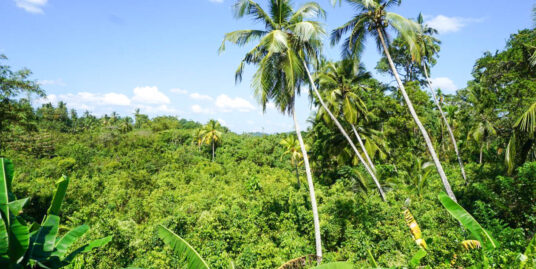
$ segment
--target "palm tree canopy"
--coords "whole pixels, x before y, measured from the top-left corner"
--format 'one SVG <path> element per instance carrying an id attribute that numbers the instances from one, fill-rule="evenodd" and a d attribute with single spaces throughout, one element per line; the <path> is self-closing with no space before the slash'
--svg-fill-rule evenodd
<path id="1" fill-rule="evenodd" d="M 325 32 L 322 25 L 313 19 L 325 17 L 325 11 L 315 2 L 306 3 L 296 10 L 293 9 L 289 0 L 270 0 L 266 11 L 256 2 L 249 0 L 238 0 L 234 6 L 235 15 L 238 19 L 247 16 L 264 24 L 265 28 L 261 30 L 240 30 L 232 32 L 226 34 L 219 51 L 224 51 L 226 41 L 241 47 L 254 41 L 259 41 L 244 57 L 236 71 L 235 81 L 240 83 L 245 66 L 249 64 L 255 64 L 258 68 L 253 77 L 252 87 L 259 102 L 265 111 L 268 102 L 272 101 L 282 113 L 293 111 L 295 94 L 300 94 L 300 86 L 306 79 L 304 72 L 303 61 L 309 62 L 318 58 L 321 45 L 321 39 Z"/>
<path id="2" fill-rule="evenodd" d="M 358 13 L 349 21 L 343 25 L 333 30 L 331 34 L 331 41 L 332 45 L 338 44 L 344 35 L 349 34 L 342 46 L 342 55 L 344 58 L 353 57 L 358 57 L 363 50 L 366 39 L 369 35 L 374 37 L 380 49 L 380 38 L 377 31 L 381 31 L 382 35 L 386 37 L 386 43 L 390 42 L 388 31 L 389 29 L 398 34 L 405 42 L 408 46 L 411 55 L 416 59 L 420 59 L 421 51 L 419 47 L 418 36 L 422 30 L 419 24 L 396 13 L 385 11 L 390 7 L 396 5 L 400 5 L 401 0 L 346 0 Z M 338 1 L 332 1 L 333 4 Z"/>
<path id="3" fill-rule="evenodd" d="M 213 144 L 211 143 L 218 144 L 221 140 L 222 133 L 221 130 L 222 126 L 221 125 L 218 121 L 214 120 L 210 120 L 203 128 L 201 132 L 202 142 L 206 143 L 207 144 Z"/>
<path id="4" fill-rule="evenodd" d="M 351 59 L 343 59 L 342 61 L 336 62 L 327 62 L 322 65 L 319 71 L 315 74 L 316 82 L 323 91 L 325 99 L 329 109 L 336 115 L 342 115 L 348 123 L 353 124 L 357 122 L 359 116 L 365 116 L 368 114 L 366 105 L 357 92 L 361 90 L 369 90 L 369 88 L 363 84 L 363 81 L 371 78 L 371 74 L 365 70 L 363 65 L 357 64 Z M 322 107 L 319 107 L 318 116 L 323 118 L 327 122 L 331 121 Z"/>

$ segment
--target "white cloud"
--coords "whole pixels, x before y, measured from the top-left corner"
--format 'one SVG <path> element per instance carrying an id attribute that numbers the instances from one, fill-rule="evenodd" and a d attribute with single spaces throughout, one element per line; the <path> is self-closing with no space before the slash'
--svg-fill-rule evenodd
<path id="1" fill-rule="evenodd" d="M 174 88 L 169 90 L 171 91 L 169 92 L 183 95 L 188 94 L 188 92 L 189 91 L 178 88 Z"/>
<path id="2" fill-rule="evenodd" d="M 39 80 L 37 83 L 42 86 L 51 85 L 65 86 L 66 85 L 64 81 L 60 78 L 61 79 L 51 80 Z"/>
<path id="3" fill-rule="evenodd" d="M 197 104 L 193 105 L 191 107 L 192 112 L 199 114 L 209 114 L 212 112 L 208 109 L 206 109 Z"/>
<path id="4" fill-rule="evenodd" d="M 439 31 L 440 35 L 441 34 L 456 32 L 470 23 L 475 23 L 482 22 L 484 19 L 469 18 L 457 17 L 450 17 L 442 15 L 438 15 L 431 18 L 426 21 L 425 24 Z"/>
<path id="5" fill-rule="evenodd" d="M 217 120 L 221 125 L 226 126 L 227 125 L 226 121 L 220 118 Z"/>
<path id="6" fill-rule="evenodd" d="M 216 107 L 220 109 L 224 112 L 229 112 L 235 110 L 237 110 L 241 112 L 248 112 L 254 110 L 255 108 L 250 102 L 244 99 L 239 97 L 231 98 L 228 96 L 224 94 L 217 96 L 215 103 Z"/>
<path id="7" fill-rule="evenodd" d="M 443 90 L 441 91 L 451 92 L 455 92 L 458 88 L 450 78 L 446 77 L 436 77 L 438 78 L 433 78 L 429 79 L 431 80 L 432 87 L 434 90 L 439 89 Z"/>
<path id="8" fill-rule="evenodd" d="M 112 93 L 108 93 L 103 95 L 103 103 L 106 104 L 110 105 L 127 106 L 131 104 L 131 101 L 126 95 L 122 94 Z"/>
<path id="9" fill-rule="evenodd" d="M 43 8 L 49 0 L 15 0 L 16 6 L 23 9 L 28 12 L 30 13 L 39 14 L 43 14 Z"/>
<path id="10" fill-rule="evenodd" d="M 214 99 L 210 96 L 197 93 L 192 93 L 188 96 L 191 96 L 189 97 L 195 100 L 203 100 L 210 101 Z"/>
<path id="11" fill-rule="evenodd" d="M 144 87 L 137 87 L 133 90 L 134 94 L 132 101 L 142 104 L 156 104 L 154 105 L 169 104 L 170 100 L 164 93 L 160 92 L 156 86 L 148 86 Z"/>

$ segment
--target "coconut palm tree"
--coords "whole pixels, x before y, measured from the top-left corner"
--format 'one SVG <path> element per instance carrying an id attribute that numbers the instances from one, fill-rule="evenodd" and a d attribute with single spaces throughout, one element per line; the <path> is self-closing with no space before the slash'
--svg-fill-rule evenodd
<path id="1" fill-rule="evenodd" d="M 300 183 L 298 167 L 302 165 L 303 165 L 303 156 L 300 145 L 297 139 L 293 136 L 288 136 L 288 137 L 281 140 L 280 143 L 285 149 L 284 155 L 290 155 L 291 164 L 295 169 L 298 187 L 299 189 L 301 184 L 302 183 Z M 306 146 L 306 151 L 308 151 L 308 146 L 306 143 L 305 148 Z"/>
<path id="2" fill-rule="evenodd" d="M 434 102 L 438 109 L 441 117 L 449 134 L 449 136 L 456 154 L 462 176 L 466 183 L 467 179 L 463 162 L 461 158 L 453 131 L 443 111 L 442 107 L 432 86 L 428 73 L 430 67 L 435 64 L 435 57 L 439 51 L 439 47 L 440 41 L 432 36 L 438 33 L 437 29 L 432 28 L 425 24 L 422 14 L 418 14 L 417 23 L 422 27 L 422 32 L 418 36 L 417 41 L 421 50 L 419 54 L 412 57 L 417 61 L 419 61 L 423 68 L 425 78 L 433 98 Z"/>
<path id="3" fill-rule="evenodd" d="M 317 82 L 325 95 L 326 104 L 330 110 L 350 124 L 369 165 L 372 170 L 376 172 L 375 167 L 371 159 L 360 135 L 355 125 L 358 119 L 367 115 L 367 109 L 365 104 L 357 93 L 360 90 L 367 90 L 367 88 L 361 84 L 362 81 L 371 77 L 370 73 L 365 71 L 364 66 L 358 65 L 351 59 L 344 59 L 339 62 L 326 62 L 315 75 Z M 325 109 L 321 107 L 318 112 L 319 116 L 323 117 L 327 123 L 331 120 Z"/>
<path id="4" fill-rule="evenodd" d="M 261 30 L 240 30 L 232 32 L 226 34 L 220 48 L 221 53 L 225 48 L 225 42 L 230 42 L 240 46 L 259 40 L 251 51 L 247 52 L 236 71 L 235 78 L 237 82 L 241 81 L 244 68 L 250 63 L 258 67 L 253 77 L 252 86 L 256 95 L 265 112 L 268 102 L 272 102 L 281 113 L 292 115 L 295 129 L 302 153 L 310 195 L 314 226 L 316 253 L 319 264 L 322 257 L 322 252 L 318 211 L 313 180 L 308 157 L 303 139 L 296 116 L 295 105 L 296 96 L 300 94 L 301 87 L 305 79 L 302 62 L 317 59 L 321 42 L 320 38 L 324 32 L 320 24 L 313 19 L 325 16 L 325 12 L 318 4 L 313 2 L 305 4 L 296 10 L 293 9 L 289 0 L 273 0 L 268 2 L 268 13 L 256 2 L 249 0 L 238 0 L 234 6 L 235 15 L 238 19 L 248 15 L 261 23 L 266 27 Z"/>
<path id="5" fill-rule="evenodd" d="M 221 125 L 218 121 L 214 120 L 210 120 L 203 128 L 202 135 L 203 139 L 202 140 L 205 144 L 210 145 L 211 145 L 212 149 L 212 161 L 216 160 L 215 159 L 215 148 L 217 144 L 221 141 L 222 132 L 220 131 L 221 127 Z"/>
<path id="6" fill-rule="evenodd" d="M 343 55 L 347 57 L 356 57 L 363 51 L 365 41 L 368 36 L 374 37 L 379 47 L 385 55 L 402 95 L 415 122 L 423 136 L 427 147 L 442 181 L 445 190 L 450 197 L 454 200 L 456 199 L 447 178 L 428 133 L 419 118 L 407 93 L 393 62 L 388 49 L 390 40 L 387 29 L 390 29 L 397 33 L 406 43 L 412 55 L 419 55 L 420 53 L 418 38 L 421 28 L 419 24 L 400 15 L 386 10 L 394 5 L 399 5 L 402 0 L 347 0 L 348 3 L 358 10 L 358 14 L 345 24 L 333 30 L 331 37 L 332 46 L 337 44 L 346 33 L 350 33 L 348 38 L 343 43 Z M 333 0 L 332 3 L 338 2 Z"/>

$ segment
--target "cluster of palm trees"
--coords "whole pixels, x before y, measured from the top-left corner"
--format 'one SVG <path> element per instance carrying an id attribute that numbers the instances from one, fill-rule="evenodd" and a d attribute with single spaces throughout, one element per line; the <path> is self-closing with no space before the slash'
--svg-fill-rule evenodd
<path id="1" fill-rule="evenodd" d="M 362 70 L 359 65 L 359 58 L 364 49 L 364 43 L 369 36 L 375 39 L 381 52 L 384 53 L 405 102 L 426 143 L 427 148 L 447 193 L 452 199 L 456 200 L 428 133 L 421 122 L 406 91 L 391 57 L 389 47 L 391 40 L 389 33 L 397 33 L 399 38 L 406 46 L 412 60 L 426 69 L 437 50 L 434 49 L 436 41 L 432 36 L 433 30 L 423 25 L 422 15 L 417 22 L 387 10 L 394 6 L 400 4 L 401 0 L 346 0 L 358 13 L 349 21 L 331 32 L 331 44 L 336 45 L 345 37 L 342 43 L 342 53 L 344 61 L 333 63 L 322 60 L 322 40 L 326 32 L 318 19 L 325 19 L 325 12 L 317 2 L 307 3 L 296 9 L 292 7 L 290 0 L 267 0 L 268 9 L 263 9 L 261 5 L 251 0 L 238 0 L 234 6 L 236 18 L 251 17 L 263 25 L 265 29 L 255 30 L 243 30 L 227 33 L 220 48 L 220 52 L 225 50 L 226 41 L 241 46 L 255 42 L 254 48 L 246 53 L 236 72 L 235 78 L 237 82 L 241 81 L 245 65 L 254 65 L 257 69 L 254 74 L 251 86 L 262 107 L 266 109 L 268 102 L 272 102 L 280 112 L 292 116 L 299 146 L 294 146 L 293 155 L 300 149 L 305 168 L 311 203 L 315 233 L 316 255 L 320 262 L 322 254 L 319 221 L 314 186 L 306 148 L 296 117 L 295 100 L 305 86 L 309 87 L 312 96 L 316 97 L 315 102 L 319 107 L 318 115 L 337 128 L 347 141 L 354 153 L 373 180 L 381 197 L 385 200 L 385 194 L 375 172 L 375 168 L 360 134 L 360 129 L 357 125 L 358 119 L 366 117 L 366 107 L 355 92 L 367 89 L 358 82 L 370 75 Z M 361 153 L 346 130 L 345 125 L 350 127 L 357 139 Z M 441 109 L 442 116 L 448 126 L 444 113 Z M 343 1 L 331 0 L 332 4 Z"/>
<path id="2" fill-rule="evenodd" d="M 209 145 L 211 147 L 212 157 L 212 161 L 216 160 L 215 159 L 215 150 L 217 146 L 221 143 L 222 133 L 222 126 L 218 121 L 214 120 L 210 120 L 207 124 L 202 127 L 195 130 L 194 136 L 194 140 L 193 142 L 197 145 L 199 150 L 203 144 Z"/>

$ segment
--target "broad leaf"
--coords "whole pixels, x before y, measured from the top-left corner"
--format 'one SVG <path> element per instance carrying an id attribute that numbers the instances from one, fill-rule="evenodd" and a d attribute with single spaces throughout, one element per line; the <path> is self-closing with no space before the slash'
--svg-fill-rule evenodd
<path id="1" fill-rule="evenodd" d="M 61 206 L 61 204 L 63 200 L 68 186 L 69 180 L 66 175 L 61 178 L 61 179 L 56 182 L 56 190 L 51 204 L 50 207 L 47 212 L 50 215 L 54 215 L 58 216 Z"/>
<path id="2" fill-rule="evenodd" d="M 0 158 L 0 211 L 6 219 L 6 225 L 9 229 L 10 224 L 9 209 L 8 204 L 10 200 L 11 194 L 10 195 L 11 189 L 11 184 L 13 176 L 13 163 L 9 160 L 4 158 Z"/>
<path id="3" fill-rule="evenodd" d="M 99 248 L 109 243 L 113 238 L 113 236 L 109 236 L 96 240 L 95 240 L 79 248 L 72 252 L 62 261 L 64 264 L 68 264 L 79 254 L 81 254 L 89 252 L 96 248 Z"/>
<path id="4" fill-rule="evenodd" d="M 8 233 L 7 228 L 2 216 L 0 215 L 0 256 L 3 256 L 7 254 L 8 248 L 9 247 L 8 240 Z"/>
<path id="5" fill-rule="evenodd" d="M 9 231 L 8 229 L 9 239 L 9 246 L 8 253 L 11 261 L 16 261 L 25 254 L 28 249 L 29 245 L 29 234 L 28 227 L 24 223 L 20 217 L 11 216 L 12 221 Z"/>
<path id="6" fill-rule="evenodd" d="M 55 250 L 52 254 L 53 256 L 57 256 L 61 258 L 63 258 L 67 252 L 70 246 L 74 243 L 89 230 L 89 226 L 84 224 L 73 229 L 66 233 L 62 238 L 58 240 L 55 246 Z"/>
<path id="7" fill-rule="evenodd" d="M 520 269 L 527 268 L 532 268 L 529 266 L 535 266 L 536 264 L 536 236 L 534 236 L 527 247 L 524 253 L 522 256 L 521 262 L 519 267 Z"/>
<path id="8" fill-rule="evenodd" d="M 28 202 L 29 198 L 23 198 L 25 199 L 21 199 L 10 202 L 8 204 L 9 209 L 13 215 L 18 216 L 27 202 Z"/>
<path id="9" fill-rule="evenodd" d="M 168 229 L 160 225 L 158 228 L 158 232 L 159 236 L 167 245 L 171 247 L 176 255 L 185 256 L 188 263 L 188 268 L 204 268 L 208 269 L 209 267 L 207 264 L 195 249 L 187 242 L 179 236 Z"/>
<path id="10" fill-rule="evenodd" d="M 481 242 L 486 242 L 485 246 L 488 248 L 497 248 L 497 242 L 493 238 L 490 233 L 483 228 L 466 210 L 454 201 L 445 193 L 439 193 L 438 197 L 440 201 L 450 214 L 466 227 L 476 239 Z"/>
<path id="11" fill-rule="evenodd" d="M 54 251 L 54 246 L 56 239 L 59 227 L 60 218 L 55 215 L 48 215 L 35 236 L 35 240 L 32 246 L 30 254 L 30 259 L 41 260 L 49 256 L 50 256 L 50 252 Z"/>

